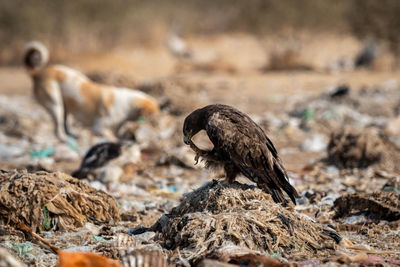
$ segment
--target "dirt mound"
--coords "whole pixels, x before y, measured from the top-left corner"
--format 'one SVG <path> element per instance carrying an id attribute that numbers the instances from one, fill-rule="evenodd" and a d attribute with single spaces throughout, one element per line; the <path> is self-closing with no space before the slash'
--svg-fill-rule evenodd
<path id="1" fill-rule="evenodd" d="M 301 71 L 311 71 L 315 68 L 309 64 L 304 61 L 301 57 L 299 51 L 291 49 L 287 49 L 282 51 L 275 51 L 271 52 L 270 56 L 269 61 L 261 70 L 265 72 L 272 71 L 282 71 L 287 70 L 292 71 L 296 70 Z"/>
<path id="2" fill-rule="evenodd" d="M 374 165 L 383 169 L 389 170 L 393 170 L 397 169 L 396 164 L 400 154 L 395 147 L 384 138 L 380 136 L 379 132 L 373 128 L 369 128 L 361 129 L 353 127 L 344 127 L 344 128 L 331 134 L 330 141 L 327 148 L 328 156 L 328 162 L 335 165 L 340 168 L 365 168 Z"/>
<path id="3" fill-rule="evenodd" d="M 380 220 L 394 221 L 400 219 L 400 194 L 392 192 L 377 192 L 370 194 L 362 193 L 358 193 L 342 196 L 335 200 L 334 204 L 335 210 L 335 214 L 334 218 L 341 218 L 346 217 L 357 216 L 363 214 L 367 216 L 371 221 L 380 222 Z"/>
<path id="4" fill-rule="evenodd" d="M 161 233 L 159 239 L 167 249 L 178 250 L 181 256 L 192 263 L 196 263 L 203 258 L 215 254 L 221 247 L 233 245 L 250 249 L 256 251 L 282 254 L 283 256 L 296 253 L 296 256 L 307 258 L 324 251 L 333 249 L 335 242 L 341 239 L 336 232 L 331 229 L 325 229 L 308 217 L 300 214 L 273 202 L 272 198 L 261 190 L 252 186 L 235 183 L 225 187 L 214 180 L 194 191 L 185 195 L 180 205 L 174 208 L 170 214 L 162 216 L 153 227 Z"/>
<path id="5" fill-rule="evenodd" d="M 68 230 L 83 226 L 86 221 L 107 223 L 120 221 L 120 214 L 118 202 L 114 198 L 102 191 L 93 188 L 81 181 L 63 173 L 58 172 L 52 173 L 44 172 L 28 173 L 26 170 L 22 171 L 6 171 L 0 170 L 0 209 L 1 221 L 6 224 L 10 223 L 14 224 L 22 222 L 30 226 L 33 231 L 40 231 L 53 229 Z"/>

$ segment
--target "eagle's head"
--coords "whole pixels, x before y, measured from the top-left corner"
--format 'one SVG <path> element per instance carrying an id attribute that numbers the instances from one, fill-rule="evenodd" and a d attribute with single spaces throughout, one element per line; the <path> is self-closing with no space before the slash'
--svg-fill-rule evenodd
<path id="1" fill-rule="evenodd" d="M 196 110 L 186 117 L 184 122 L 183 129 L 183 136 L 184 134 L 183 140 L 185 144 L 189 145 L 191 142 L 191 138 L 199 132 L 199 131 L 204 129 L 204 118 L 203 113 L 201 109 L 197 109 L 199 110 Z"/>

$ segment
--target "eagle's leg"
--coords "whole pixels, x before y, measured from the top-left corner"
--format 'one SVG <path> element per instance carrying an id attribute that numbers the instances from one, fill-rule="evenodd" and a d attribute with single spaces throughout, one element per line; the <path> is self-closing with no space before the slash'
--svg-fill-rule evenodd
<path id="1" fill-rule="evenodd" d="M 238 175 L 239 171 L 233 164 L 228 163 L 224 165 L 224 168 L 226 176 L 224 180 L 220 182 L 222 183 L 221 184 L 225 186 L 231 184 L 235 181 L 236 176 Z"/>
<path id="2" fill-rule="evenodd" d="M 202 157 L 209 160 L 217 160 L 215 156 L 210 152 L 212 151 L 206 151 L 199 149 L 192 141 L 190 144 L 191 149 L 196 153 L 195 160 L 195 166 L 198 162 L 200 157 Z"/>

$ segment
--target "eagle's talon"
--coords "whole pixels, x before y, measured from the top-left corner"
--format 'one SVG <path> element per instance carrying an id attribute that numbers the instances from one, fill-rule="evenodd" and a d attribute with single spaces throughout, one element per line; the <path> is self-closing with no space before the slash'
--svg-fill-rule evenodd
<path id="1" fill-rule="evenodd" d="M 195 160 L 195 164 L 193 165 L 197 165 L 199 160 L 200 156 L 202 156 L 203 153 L 202 152 L 193 142 L 190 142 L 190 146 L 192 150 L 196 153 L 194 160 Z"/>
<path id="2" fill-rule="evenodd" d="M 194 165 L 197 165 L 199 160 L 200 155 L 198 154 L 196 154 L 195 159 L 194 157 L 195 163 Z"/>
<path id="3" fill-rule="evenodd" d="M 193 143 L 191 141 L 190 145 L 191 149 L 193 149 L 196 153 L 197 154 L 201 153 L 200 152 L 200 149 Z"/>

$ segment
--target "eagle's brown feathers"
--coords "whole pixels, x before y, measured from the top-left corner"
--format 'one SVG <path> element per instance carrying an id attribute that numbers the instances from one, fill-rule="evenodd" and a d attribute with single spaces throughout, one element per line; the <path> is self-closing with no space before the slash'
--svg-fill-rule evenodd
<path id="1" fill-rule="evenodd" d="M 288 177 L 276 150 L 274 146 L 261 127 L 256 124 L 249 116 L 230 106 L 217 104 L 219 105 L 210 105 L 192 112 L 185 120 L 183 131 L 186 138 L 185 143 L 191 144 L 192 148 L 196 149 L 190 138 L 203 128 L 214 145 L 213 151 L 202 151 L 197 149 L 196 153 L 205 159 L 208 166 L 223 166 L 225 170 L 228 181 L 232 182 L 239 173 L 241 173 L 254 182 L 261 188 L 272 195 L 275 202 L 285 202 L 282 191 L 282 188 L 295 204 L 295 198 L 299 196 L 295 188 L 290 185 Z"/>

